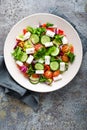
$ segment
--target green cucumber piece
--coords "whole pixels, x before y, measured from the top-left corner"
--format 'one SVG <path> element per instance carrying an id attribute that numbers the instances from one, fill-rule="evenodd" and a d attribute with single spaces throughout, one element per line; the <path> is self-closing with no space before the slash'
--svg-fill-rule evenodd
<path id="1" fill-rule="evenodd" d="M 35 69 L 38 70 L 43 70 L 44 69 L 44 65 L 40 63 L 36 63 L 35 65 Z"/>
<path id="2" fill-rule="evenodd" d="M 27 60 L 28 56 L 25 52 L 23 52 L 20 58 L 21 63 L 22 62 L 25 62 Z"/>
<path id="3" fill-rule="evenodd" d="M 41 42 L 43 45 L 47 42 L 51 42 L 49 41 L 51 40 L 49 36 L 45 35 L 44 34 L 41 38 Z"/>
<path id="4" fill-rule="evenodd" d="M 55 71 L 59 69 L 59 65 L 57 61 L 54 61 L 50 63 L 50 67 L 52 71 Z"/>
<path id="5" fill-rule="evenodd" d="M 35 80 L 28 80 L 33 84 L 38 84 L 39 82 L 39 80 L 33 81 Z"/>
<path id="6" fill-rule="evenodd" d="M 42 58 L 41 57 L 38 61 L 38 62 L 43 64 L 44 63 L 44 59 Z"/>
<path id="7" fill-rule="evenodd" d="M 33 43 L 34 44 L 38 43 L 39 41 L 39 36 L 36 34 L 32 34 L 31 36 L 31 40 Z"/>
<path id="8" fill-rule="evenodd" d="M 36 84 L 39 83 L 39 78 L 36 78 L 32 77 L 32 74 L 29 78 L 29 80 L 32 84 Z"/>
<path id="9" fill-rule="evenodd" d="M 51 53 L 51 56 L 57 56 L 59 54 L 60 50 L 58 47 L 55 47 L 54 51 Z"/>

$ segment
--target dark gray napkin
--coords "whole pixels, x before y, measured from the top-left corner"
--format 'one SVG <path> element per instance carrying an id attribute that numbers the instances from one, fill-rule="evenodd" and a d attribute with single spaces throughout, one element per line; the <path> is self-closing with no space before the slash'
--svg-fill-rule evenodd
<path id="1" fill-rule="evenodd" d="M 13 96 L 19 99 L 24 102 L 24 103 L 28 105 L 35 111 L 37 111 L 39 107 L 39 93 L 34 92 L 27 90 L 14 81 L 12 77 L 10 76 L 7 70 L 5 65 L 3 56 L 0 56 L 0 87 L 3 87 L 5 91 L 5 93 Z"/>

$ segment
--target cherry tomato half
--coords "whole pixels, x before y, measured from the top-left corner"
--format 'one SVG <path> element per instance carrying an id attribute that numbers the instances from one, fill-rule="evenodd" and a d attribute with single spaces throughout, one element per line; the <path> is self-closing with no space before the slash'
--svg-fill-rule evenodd
<path id="1" fill-rule="evenodd" d="M 43 47 L 43 44 L 42 46 L 39 42 L 39 44 L 37 44 L 34 46 L 36 51 L 37 51 Z"/>
<path id="2" fill-rule="evenodd" d="M 52 78 L 53 77 L 53 73 L 49 70 L 47 70 L 44 74 L 45 77 L 48 78 Z"/>
<path id="3" fill-rule="evenodd" d="M 53 72 L 53 77 L 55 77 L 59 75 L 60 74 L 60 70 L 56 70 L 58 71 Z"/>

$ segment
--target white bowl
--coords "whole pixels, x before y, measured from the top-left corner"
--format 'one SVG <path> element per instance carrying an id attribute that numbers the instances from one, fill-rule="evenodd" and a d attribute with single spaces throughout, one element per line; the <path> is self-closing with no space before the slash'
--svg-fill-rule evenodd
<path id="1" fill-rule="evenodd" d="M 49 92 L 60 89 L 61 88 L 68 84 L 75 76 L 77 73 L 80 67 L 82 60 L 82 54 L 83 54 L 82 50 L 82 46 L 81 41 L 79 37 L 77 32 L 76 31 L 72 26 L 72 25 L 62 18 L 58 16 L 56 16 L 52 14 L 42 13 L 37 13 L 39 14 L 34 14 L 29 16 L 25 18 L 20 21 L 15 25 L 13 27 L 9 33 L 6 39 L 4 49 L 4 57 L 6 66 L 8 71 L 15 81 L 25 88 L 29 90 L 35 91 L 38 92 Z M 64 30 L 65 34 L 66 34 L 69 41 L 71 43 L 74 45 L 76 58 L 75 59 L 74 63 L 69 67 L 68 71 L 66 71 L 63 75 L 63 76 L 62 80 L 54 82 L 51 87 L 45 84 L 41 84 L 41 83 L 34 85 L 30 83 L 28 79 L 23 76 L 20 71 L 17 67 L 13 58 L 11 54 L 12 50 L 13 52 L 13 48 L 15 44 L 16 35 L 17 36 L 21 33 L 22 33 L 23 28 L 30 25 L 30 26 L 34 26 L 39 24 L 40 23 L 47 23 L 45 22 L 50 22 L 54 24 L 55 25 L 57 25 L 60 29 Z"/>

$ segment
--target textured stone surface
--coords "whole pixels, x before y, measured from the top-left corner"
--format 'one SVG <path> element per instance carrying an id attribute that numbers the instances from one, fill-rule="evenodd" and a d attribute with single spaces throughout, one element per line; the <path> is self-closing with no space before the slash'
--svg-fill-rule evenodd
<path id="1" fill-rule="evenodd" d="M 58 0 L 43 0 L 45 1 L 37 0 L 0 0 L 0 54 L 3 54 L 3 50 L 4 42 L 8 33 L 14 24 L 24 17 L 29 15 L 33 13 L 41 12 L 45 12 L 50 13 L 64 17 L 66 19 L 73 24 L 78 31 L 82 41 L 84 57 L 83 55 L 83 61 L 80 69 L 78 73 L 74 79 L 66 86 L 58 91 L 47 94 L 43 94 L 41 95 L 40 104 L 40 108 L 38 112 L 37 113 L 33 112 L 31 108 L 27 106 L 18 100 L 11 97 L 8 97 L 4 94 L 3 89 L 0 88 L 0 130 L 87 130 L 87 0 L 62 0 L 64 1 Z"/>

